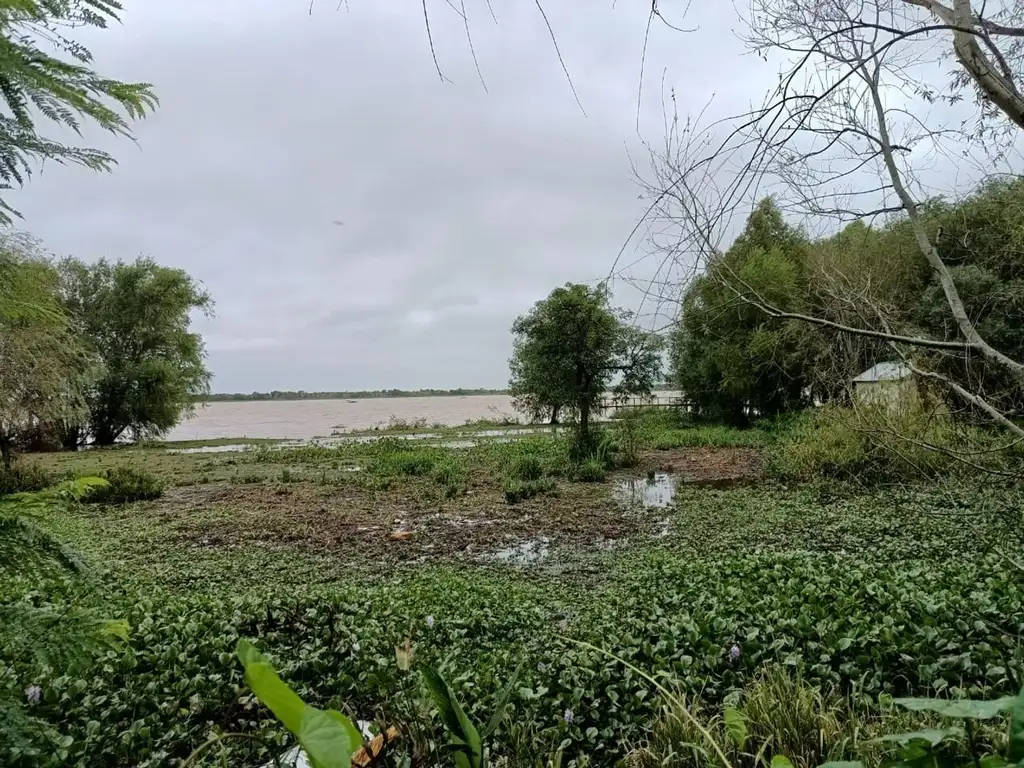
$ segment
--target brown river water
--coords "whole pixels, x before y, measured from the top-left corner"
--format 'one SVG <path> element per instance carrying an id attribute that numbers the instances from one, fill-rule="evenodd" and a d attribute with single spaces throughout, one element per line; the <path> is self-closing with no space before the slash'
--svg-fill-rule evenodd
<path id="1" fill-rule="evenodd" d="M 343 400 L 321 400 L 213 402 L 199 408 L 192 418 L 180 424 L 166 436 L 166 440 L 206 440 L 235 437 L 308 440 L 379 427 L 398 421 L 425 427 L 437 425 L 456 426 L 483 419 L 527 421 L 513 409 L 509 395 L 481 395 L 458 397 L 423 397 L 371 398 L 353 401 Z M 659 392 L 655 399 L 660 402 L 667 402 L 678 396 L 679 392 Z"/>
<path id="2" fill-rule="evenodd" d="M 345 400 L 321 400 L 214 402 L 199 408 L 192 418 L 180 424 L 166 436 L 167 440 L 203 440 L 234 437 L 300 439 L 328 437 L 335 433 L 385 426 L 393 420 L 425 420 L 425 426 L 441 425 L 454 426 L 483 419 L 518 418 L 509 397 L 504 395 L 482 395 L 484 396 L 372 398 L 352 402 Z"/>

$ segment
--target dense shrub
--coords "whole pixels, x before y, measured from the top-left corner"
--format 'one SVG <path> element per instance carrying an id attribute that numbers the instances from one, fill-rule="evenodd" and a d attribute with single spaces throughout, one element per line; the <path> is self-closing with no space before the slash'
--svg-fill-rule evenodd
<path id="1" fill-rule="evenodd" d="M 531 480 L 523 480 L 516 478 L 507 478 L 503 485 L 503 492 L 506 500 L 510 505 L 540 495 L 551 493 L 557 487 L 553 479 L 544 477 Z"/>
<path id="2" fill-rule="evenodd" d="M 635 420 L 639 422 L 647 429 L 676 429 L 692 427 L 694 423 L 693 417 L 681 407 L 638 406 L 618 409 L 611 414 L 611 420 L 613 424 L 626 420 Z"/>
<path id="3" fill-rule="evenodd" d="M 431 476 L 435 483 L 443 486 L 446 497 L 453 498 L 465 491 L 466 479 L 466 472 L 463 463 L 454 456 L 449 456 L 433 464 Z"/>
<path id="4" fill-rule="evenodd" d="M 693 427 L 660 431 L 653 434 L 650 440 L 651 447 L 657 450 L 667 450 L 681 448 L 716 447 L 762 447 L 772 443 L 773 435 L 767 431 L 757 427 L 742 429 L 726 426 L 710 424 L 702 424 Z"/>
<path id="5" fill-rule="evenodd" d="M 540 457 L 534 454 L 522 454 L 514 457 L 510 467 L 509 476 L 513 479 L 529 482 L 535 481 L 541 479 L 544 475 L 544 468 L 543 463 Z"/>
<path id="6" fill-rule="evenodd" d="M 387 475 L 421 476 L 429 474 L 433 469 L 439 458 L 434 452 L 422 450 L 403 450 L 379 455 L 373 458 L 367 470 L 373 473 Z"/>
<path id="7" fill-rule="evenodd" d="M 526 468 L 540 462 L 544 474 L 555 476 L 563 475 L 569 467 L 569 455 L 571 444 L 571 437 L 565 433 L 552 436 L 546 435 L 533 435 L 515 438 L 507 442 L 484 441 L 466 450 L 467 460 L 474 463 L 478 463 L 487 471 L 505 477 L 517 477 L 517 466 L 521 460 Z"/>
<path id="8" fill-rule="evenodd" d="M 84 503 L 122 504 L 159 498 L 163 494 L 164 488 L 160 480 L 148 472 L 129 466 L 119 466 L 109 470 L 103 475 L 108 484 L 91 489 L 83 499 Z"/>
<path id="9" fill-rule="evenodd" d="M 639 464 L 641 451 L 649 444 L 650 420 L 647 414 L 639 409 L 628 408 L 621 410 L 615 414 L 610 431 L 617 448 L 617 461 L 619 466 L 629 468 L 635 467 Z M 676 409 L 649 409 L 656 412 L 658 410 L 672 411 Z"/>
<path id="10" fill-rule="evenodd" d="M 579 482 L 603 482 L 606 477 L 605 463 L 599 458 L 594 457 L 583 461 L 572 468 L 570 472 L 570 479 Z"/>
<path id="11" fill-rule="evenodd" d="M 828 685 L 824 690 L 805 681 L 798 672 L 784 666 L 768 665 L 743 688 L 732 693 L 722 707 L 707 705 L 700 697 L 670 694 L 648 737 L 627 756 L 625 763 L 630 768 L 709 768 L 722 764 L 710 754 L 706 733 L 725 754 L 733 768 L 764 768 L 776 756 L 783 756 L 797 768 L 816 768 L 826 762 L 859 759 L 871 767 L 894 755 L 895 741 L 877 739 L 895 734 L 948 727 L 949 722 L 932 713 L 907 711 L 892 705 L 876 706 Z M 984 722 L 975 723 L 974 744 L 984 750 L 1003 746 L 1005 725 L 997 721 L 995 725 Z M 938 764 L 952 766 L 973 763 L 964 739 L 943 744 Z M 702 734 L 695 725 L 694 718 L 706 731 Z"/>
<path id="12" fill-rule="evenodd" d="M 37 463 L 31 463 L 17 460 L 9 469 L 0 469 L 0 496 L 8 494 L 39 491 L 55 484 L 57 478 Z"/>
<path id="13" fill-rule="evenodd" d="M 824 408 L 806 412 L 791 422 L 771 450 L 769 468 L 784 480 L 805 480 L 819 477 L 858 480 L 868 482 L 932 478 L 962 466 L 955 458 L 959 454 L 975 465 L 980 461 L 992 464 L 1003 459 L 999 451 L 984 450 L 991 447 L 992 439 L 977 429 L 957 422 L 946 411 L 926 411 L 920 408 L 886 409 L 859 407 L 854 409 Z"/>
<path id="14" fill-rule="evenodd" d="M 865 436 L 855 431 L 849 422 L 832 417 L 835 411 L 805 412 L 790 428 L 770 453 L 769 469 L 782 479 L 810 479 L 815 477 L 849 479 L 861 477 L 868 466 L 868 445 Z"/>

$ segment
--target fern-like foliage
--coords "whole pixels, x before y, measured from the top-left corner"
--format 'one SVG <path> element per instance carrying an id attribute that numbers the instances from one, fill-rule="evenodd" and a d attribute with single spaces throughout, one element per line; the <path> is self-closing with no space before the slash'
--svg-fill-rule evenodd
<path id="1" fill-rule="evenodd" d="M 109 170 L 116 160 L 101 150 L 67 145 L 40 135 L 37 126 L 38 116 L 80 132 L 84 122 L 92 122 L 115 134 L 131 138 L 130 121 L 142 118 L 158 105 L 150 83 L 126 83 L 99 76 L 91 67 L 92 57 L 87 49 L 67 36 L 70 30 L 84 26 L 105 28 L 110 21 L 117 21 L 123 6 L 115 0 L 0 0 L 0 97 L 7 106 L 7 114 L 0 115 L 0 190 L 22 185 L 30 175 L 35 164 L 49 159 L 64 164 L 78 164 L 96 170 Z M 9 224 L 18 213 L 0 198 L 0 223 Z"/>
<path id="2" fill-rule="evenodd" d="M 34 674 L 47 669 L 71 672 L 87 663 L 97 652 L 127 635 L 127 624 L 103 618 L 88 602 L 75 599 L 80 590 L 83 567 L 79 560 L 38 524 L 57 505 L 72 503 L 107 482 L 98 478 L 80 478 L 43 491 L 0 496 L 0 765 L 31 757 L 44 743 L 59 743 L 61 736 L 54 728 L 33 714 L 33 708 L 46 693 L 33 685 Z"/>
<path id="3" fill-rule="evenodd" d="M 0 568 L 5 577 L 39 575 L 55 565 L 71 572 L 80 572 L 82 566 L 76 555 L 67 549 L 55 538 L 38 526 L 38 520 L 55 506 L 80 500 L 96 489 L 107 486 L 107 481 L 96 477 L 87 477 L 64 482 L 52 488 L 37 492 L 8 494 L 0 497 Z"/>

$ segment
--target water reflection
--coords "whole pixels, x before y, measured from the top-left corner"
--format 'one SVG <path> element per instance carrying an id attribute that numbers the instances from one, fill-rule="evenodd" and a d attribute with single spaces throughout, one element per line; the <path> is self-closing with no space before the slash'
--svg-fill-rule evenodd
<path id="1" fill-rule="evenodd" d="M 230 452 L 240 452 L 248 450 L 253 447 L 251 444 L 226 444 L 220 445 L 203 446 L 187 448 L 177 448 L 167 449 L 167 453 L 176 454 L 200 454 Z"/>
<path id="2" fill-rule="evenodd" d="M 484 555 L 483 560 L 507 564 L 524 566 L 537 564 L 547 558 L 550 552 L 550 538 L 545 536 L 540 536 L 536 538 L 520 542 L 514 545 L 498 551 Z"/>
<path id="3" fill-rule="evenodd" d="M 629 506 L 647 508 L 666 508 L 673 502 L 677 487 L 677 480 L 673 475 L 666 473 L 656 473 L 652 476 L 617 482 L 614 494 L 616 500 Z"/>

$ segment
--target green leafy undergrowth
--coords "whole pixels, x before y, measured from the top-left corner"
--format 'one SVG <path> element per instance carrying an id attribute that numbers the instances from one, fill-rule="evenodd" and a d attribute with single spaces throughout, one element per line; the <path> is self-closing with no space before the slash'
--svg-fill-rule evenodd
<path id="1" fill-rule="evenodd" d="M 646 680 L 606 657 L 570 642 L 574 638 L 600 645 L 640 668 L 661 671 L 711 704 L 721 701 L 768 663 L 798 669 L 808 684 L 900 696 L 936 693 L 990 698 L 1015 691 L 1019 685 L 1014 638 L 1024 632 L 1024 593 L 1016 572 L 995 557 L 942 563 L 877 563 L 824 555 L 758 555 L 702 560 L 662 552 L 620 562 L 603 588 L 561 588 L 522 577 L 428 569 L 381 586 L 324 590 L 254 591 L 252 597 L 225 598 L 129 589 L 124 610 L 132 628 L 128 652 L 110 653 L 89 674 L 70 676 L 42 669 L 38 678 L 44 696 L 36 712 L 58 724 L 73 738 L 69 761 L 89 754 L 89 765 L 162 765 L 188 754 L 216 728 L 250 732 L 264 741 L 230 745 L 248 760 L 266 757 L 289 740 L 279 726 L 260 717 L 247 700 L 232 650 L 240 637 L 256 637 L 280 665 L 281 676 L 312 706 L 391 720 L 401 685 L 393 648 L 411 634 L 418 659 L 442 673 L 472 719 L 486 720 L 512 670 L 523 665 L 510 705 L 510 721 L 530 724 L 537 743 L 567 740 L 566 758 L 583 753 L 600 762 L 623 754 L 644 735 L 661 706 Z M 496 729 L 494 750 L 514 749 L 509 730 Z"/>
<path id="2" fill-rule="evenodd" d="M 763 668 L 744 688 L 733 691 L 720 706 L 708 706 L 698 695 L 689 697 L 669 691 L 663 695 L 664 706 L 646 738 L 628 755 L 627 764 L 635 768 L 723 768 L 723 755 L 731 768 L 817 768 L 823 764 L 853 768 L 860 766 L 896 765 L 908 756 L 907 747 L 928 760 L 908 760 L 906 765 L 951 766 L 971 764 L 973 755 L 994 754 L 1007 748 L 1005 725 L 999 719 L 1016 697 L 983 700 L 871 697 L 853 695 L 836 688 L 811 685 L 789 667 L 776 665 Z M 965 728 L 950 723 L 946 716 L 949 712 L 986 718 L 972 730 L 972 740 L 965 739 Z"/>
<path id="3" fill-rule="evenodd" d="M 823 483 L 790 489 L 773 486 L 720 490 L 682 485 L 675 488 L 674 507 L 667 512 L 669 527 L 665 542 L 678 551 L 722 555 L 755 551 L 837 553 L 880 562 L 928 560 L 940 561 L 980 556 L 994 545 L 1018 547 L 1024 544 L 1021 516 L 1024 512 L 1024 490 L 957 483 L 872 489 L 867 491 L 848 484 Z"/>
<path id="4" fill-rule="evenodd" d="M 823 477 L 877 483 L 976 474 L 983 468 L 1002 470 L 1014 458 L 999 437 L 953 419 L 945 410 L 927 410 L 911 407 L 894 411 L 867 407 L 845 408 L 828 407 L 806 412 L 790 420 L 769 453 L 768 469 L 780 479 L 802 481 Z"/>
<path id="5" fill-rule="evenodd" d="M 721 447 L 749 447 L 758 448 L 768 446 L 776 439 L 773 433 L 765 429 L 756 428 L 742 429 L 718 425 L 700 425 L 692 427 L 660 429 L 652 431 L 648 440 L 650 447 L 656 450 L 666 450 L 682 448 Z"/>
<path id="6" fill-rule="evenodd" d="M 593 457 L 584 460 L 571 468 L 569 474 L 570 479 L 577 482 L 603 482 L 606 477 L 606 468 L 604 463 L 600 458 Z"/>

